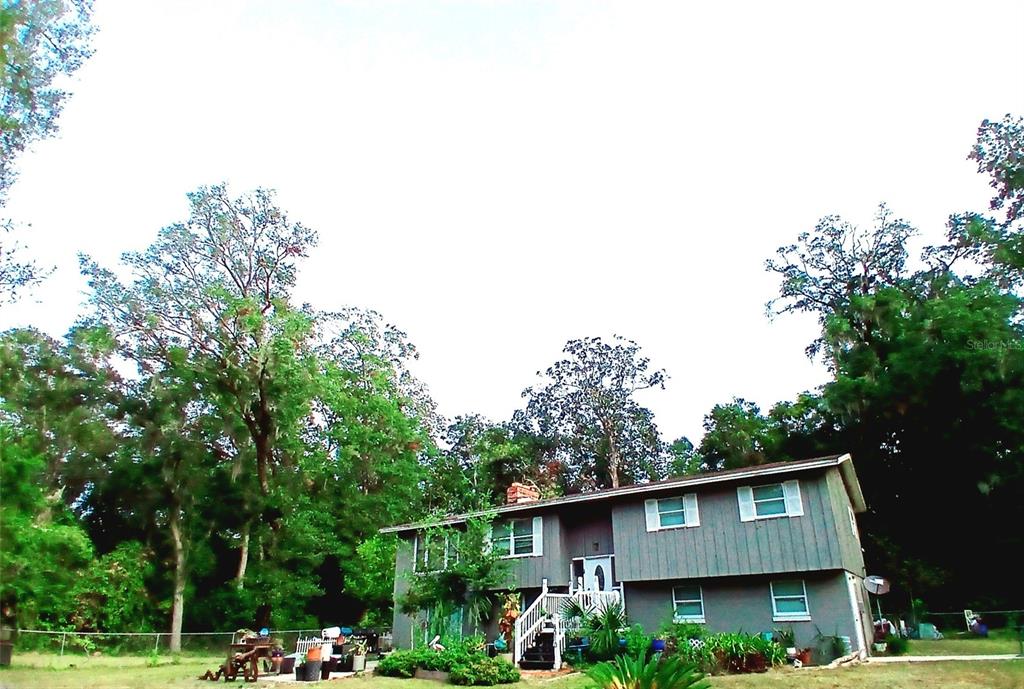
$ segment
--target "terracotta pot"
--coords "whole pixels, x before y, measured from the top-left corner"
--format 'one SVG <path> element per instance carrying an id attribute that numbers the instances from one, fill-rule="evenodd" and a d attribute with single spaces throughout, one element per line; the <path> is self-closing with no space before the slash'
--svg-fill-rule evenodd
<path id="1" fill-rule="evenodd" d="M 811 665 L 812 657 L 812 649 L 808 648 L 800 649 L 797 654 L 797 659 L 801 661 L 802 665 L 806 667 L 807 666 Z"/>

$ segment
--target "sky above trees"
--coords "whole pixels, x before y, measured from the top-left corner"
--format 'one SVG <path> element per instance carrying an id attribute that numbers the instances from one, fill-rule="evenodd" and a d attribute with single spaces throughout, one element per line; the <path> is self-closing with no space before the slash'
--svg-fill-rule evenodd
<path id="1" fill-rule="evenodd" d="M 947 214 L 985 207 L 992 193 L 968 155 L 980 120 L 1024 110 L 1017 26 L 1024 25 L 1024 5 L 1012 2 L 929 5 L 859 3 L 854 11 L 815 4 L 683 7 L 676 3 L 448 3 L 444 4 L 195 2 L 151 4 L 98 0 L 94 57 L 76 74 L 56 138 L 38 143 L 19 159 L 20 177 L 9 193 L 8 214 L 32 227 L 17 234 L 31 256 L 58 269 L 31 297 L 0 311 L 0 328 L 32 324 L 60 336 L 79 312 L 85 282 L 77 269 L 77 251 L 114 266 L 119 252 L 151 245 L 159 229 L 188 215 L 186 191 L 225 179 L 238 192 L 260 186 L 274 188 L 291 217 L 319 231 L 320 243 L 299 273 L 295 296 L 332 311 L 351 304 L 375 309 L 408 333 L 422 357 L 413 365 L 447 417 L 476 411 L 500 420 L 522 405 L 520 393 L 572 338 L 619 333 L 634 340 L 671 376 L 665 389 L 641 393 L 666 437 L 700 437 L 702 417 L 712 405 L 736 394 L 767 407 L 826 381 L 827 371 L 801 354 L 820 332 L 812 314 L 769 321 L 763 302 L 779 288 L 763 261 L 828 213 L 868 226 L 880 201 L 921 230 L 918 245 L 941 242 Z"/>

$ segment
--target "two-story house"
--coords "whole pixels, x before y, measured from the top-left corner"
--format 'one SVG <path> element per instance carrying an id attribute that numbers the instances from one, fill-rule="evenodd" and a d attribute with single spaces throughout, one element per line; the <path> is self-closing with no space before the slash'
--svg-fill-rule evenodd
<path id="1" fill-rule="evenodd" d="M 652 632 L 673 620 L 705 624 L 710 631 L 743 631 L 752 633 L 792 627 L 798 645 L 810 645 L 817 633 L 849 637 L 853 650 L 866 655 L 871 639 L 870 607 L 861 582 L 865 573 L 856 515 L 866 509 L 851 457 L 847 454 L 732 470 L 542 500 L 528 487 L 515 484 L 510 488 L 508 504 L 478 515 L 493 514 L 492 546 L 513 562 L 509 587 L 523 594 L 523 613 L 516 625 L 516 661 L 536 635 L 543 609 L 559 610 L 557 598 L 578 597 L 590 604 L 612 599 L 622 603 L 631 621 Z M 382 529 L 401 536 L 396 558 L 395 600 L 407 589 L 410 574 L 430 556 L 422 550 L 422 529 L 432 524 L 407 524 Z M 395 608 L 393 632 L 396 645 L 409 647 L 423 626 Z M 457 525 L 475 514 L 448 517 L 441 524 Z M 493 622 L 487 629 L 491 639 L 497 630 Z"/>

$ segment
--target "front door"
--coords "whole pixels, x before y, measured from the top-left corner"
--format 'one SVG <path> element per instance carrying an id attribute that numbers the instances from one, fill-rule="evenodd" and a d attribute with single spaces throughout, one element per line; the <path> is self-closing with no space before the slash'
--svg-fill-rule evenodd
<path id="1" fill-rule="evenodd" d="M 599 591 L 613 591 L 612 570 L 612 556 L 601 556 L 597 557 L 586 557 L 583 562 L 584 567 L 583 584 L 584 590 Z"/>

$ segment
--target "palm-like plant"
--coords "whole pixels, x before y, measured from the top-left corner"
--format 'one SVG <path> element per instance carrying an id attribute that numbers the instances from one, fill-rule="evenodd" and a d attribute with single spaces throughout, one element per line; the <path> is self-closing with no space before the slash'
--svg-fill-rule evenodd
<path id="1" fill-rule="evenodd" d="M 599 657 L 608 657 L 616 653 L 620 646 L 620 640 L 622 633 L 629 625 L 627 617 L 621 604 L 612 602 L 585 616 L 580 633 L 590 637 L 590 644 L 591 652 Z"/>
<path id="2" fill-rule="evenodd" d="M 588 670 L 586 674 L 602 689 L 707 689 L 711 686 L 706 680 L 704 674 L 691 665 L 686 663 L 675 657 L 660 658 L 653 657 L 646 662 L 643 656 L 635 657 L 622 655 L 610 662 L 599 663 Z"/>

